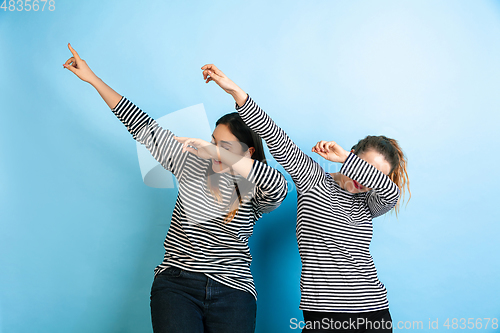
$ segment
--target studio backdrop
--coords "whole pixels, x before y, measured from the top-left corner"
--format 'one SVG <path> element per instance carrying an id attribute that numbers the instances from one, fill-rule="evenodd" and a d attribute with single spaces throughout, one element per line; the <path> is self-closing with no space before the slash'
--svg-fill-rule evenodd
<path id="1" fill-rule="evenodd" d="M 164 243 L 178 189 L 173 179 L 169 186 L 150 186 L 144 176 L 135 140 L 92 87 L 61 66 L 71 55 L 67 47 L 69 42 L 100 78 L 155 119 L 202 104 L 202 116 L 175 119 L 176 135 L 187 136 L 181 129 L 200 125 L 207 141 L 218 117 L 234 110 L 234 100 L 214 83 L 204 83 L 200 67 L 212 62 L 243 89 L 283 128 L 295 143 L 331 173 L 341 169 L 310 151 L 319 140 L 333 140 L 346 149 L 368 135 L 384 135 L 398 140 L 408 158 L 411 199 L 402 205 L 398 217 L 393 213 L 375 219 L 371 251 L 380 280 L 386 285 L 395 331 L 497 332 L 500 315 L 500 287 L 498 193 L 500 82 L 500 2 L 492 0 L 362 1 L 317 0 L 313 1 L 80 1 L 58 0 L 35 2 L 6 0 L 0 8 L 0 325 L 1 333 L 48 332 L 152 332 L 149 300 L 154 268 L 163 261 Z M 295 233 L 297 192 L 290 177 L 265 149 L 268 163 L 283 172 L 289 182 L 289 194 L 280 207 L 258 221 L 249 242 L 253 260 L 251 267 L 258 293 L 256 333 L 300 332 L 299 285 L 301 265 Z"/>

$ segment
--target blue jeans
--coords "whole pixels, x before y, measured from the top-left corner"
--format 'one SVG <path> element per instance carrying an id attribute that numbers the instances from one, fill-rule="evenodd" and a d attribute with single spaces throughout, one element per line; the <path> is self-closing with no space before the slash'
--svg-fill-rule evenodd
<path id="1" fill-rule="evenodd" d="M 253 295 L 247 292 L 232 288 L 215 281 L 204 274 L 187 271 L 176 267 L 170 267 L 158 274 L 154 280 L 151 290 L 151 314 L 154 333 L 201 333 L 206 332 L 213 333 L 254 333 L 256 316 L 256 301 Z"/>
<path id="2" fill-rule="evenodd" d="M 302 331 L 302 333 L 338 332 L 361 333 L 389 333 L 393 332 L 392 327 L 392 320 L 389 309 L 375 311 L 358 313 L 345 313 L 325 312 L 303 311 L 304 321 L 310 323 L 311 328 L 305 327 Z"/>

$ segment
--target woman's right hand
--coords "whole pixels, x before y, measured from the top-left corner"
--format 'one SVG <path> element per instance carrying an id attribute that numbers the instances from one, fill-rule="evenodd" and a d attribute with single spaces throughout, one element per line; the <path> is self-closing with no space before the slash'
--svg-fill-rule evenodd
<path id="1" fill-rule="evenodd" d="M 97 77 L 88 66 L 85 61 L 81 59 L 77 52 L 73 49 L 68 42 L 68 47 L 71 52 L 73 56 L 66 61 L 63 67 L 71 71 L 76 75 L 82 80 L 89 83 Z"/>

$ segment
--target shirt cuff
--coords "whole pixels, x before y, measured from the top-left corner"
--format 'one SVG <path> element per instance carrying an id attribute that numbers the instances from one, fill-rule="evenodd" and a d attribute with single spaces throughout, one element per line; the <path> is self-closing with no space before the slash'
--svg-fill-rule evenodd
<path id="1" fill-rule="evenodd" d="M 235 102 L 235 109 L 238 110 L 242 109 L 246 107 L 247 107 L 248 104 L 250 100 L 250 97 L 248 93 L 247 94 L 247 98 L 245 102 L 241 107 Z"/>
<path id="2" fill-rule="evenodd" d="M 112 111 L 116 113 L 117 109 L 118 109 L 125 103 L 126 99 L 123 95 L 118 103 L 117 103 L 115 107 L 111 109 Z"/>

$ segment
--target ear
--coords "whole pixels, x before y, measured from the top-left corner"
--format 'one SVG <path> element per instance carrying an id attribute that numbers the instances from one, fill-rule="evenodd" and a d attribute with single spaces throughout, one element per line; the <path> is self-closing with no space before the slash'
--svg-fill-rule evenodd
<path id="1" fill-rule="evenodd" d="M 351 152 L 354 153 L 356 151 L 353 149 L 351 149 Z"/>
<path id="2" fill-rule="evenodd" d="M 247 153 L 249 158 L 251 158 L 251 157 L 254 153 L 255 152 L 255 148 L 253 147 L 249 147 L 249 148 L 246 153 Z"/>

